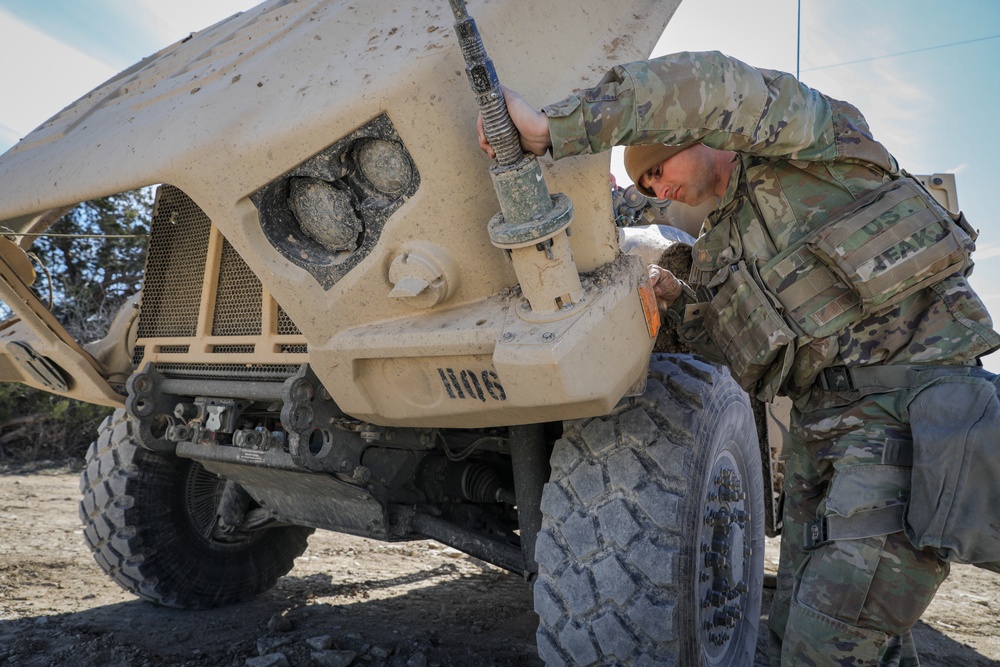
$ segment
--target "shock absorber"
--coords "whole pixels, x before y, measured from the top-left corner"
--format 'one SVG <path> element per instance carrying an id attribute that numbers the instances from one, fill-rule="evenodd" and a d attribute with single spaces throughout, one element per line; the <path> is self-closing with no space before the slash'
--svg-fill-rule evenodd
<path id="1" fill-rule="evenodd" d="M 455 28 L 466 64 L 466 72 L 483 118 L 486 137 L 496 153 L 496 163 L 489 169 L 501 210 L 487 223 L 492 244 L 509 252 L 523 294 L 528 303 L 532 314 L 548 320 L 571 314 L 583 299 L 583 290 L 568 238 L 573 211 L 570 199 L 562 194 L 550 195 L 537 158 L 521 151 L 519 134 L 509 115 L 495 67 L 487 54 L 475 21 L 469 16 L 464 0 L 449 0 L 456 19 Z"/>

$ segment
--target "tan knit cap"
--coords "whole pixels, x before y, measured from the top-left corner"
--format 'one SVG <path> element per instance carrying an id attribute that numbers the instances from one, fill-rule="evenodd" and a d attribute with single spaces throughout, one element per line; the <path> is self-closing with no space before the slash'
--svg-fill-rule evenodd
<path id="1" fill-rule="evenodd" d="M 692 143 L 677 146 L 661 144 L 645 145 L 631 145 L 626 147 L 624 154 L 624 165 L 627 173 L 640 192 L 646 196 L 655 198 L 657 196 L 651 190 L 640 184 L 640 178 L 651 168 L 693 145 Z"/>

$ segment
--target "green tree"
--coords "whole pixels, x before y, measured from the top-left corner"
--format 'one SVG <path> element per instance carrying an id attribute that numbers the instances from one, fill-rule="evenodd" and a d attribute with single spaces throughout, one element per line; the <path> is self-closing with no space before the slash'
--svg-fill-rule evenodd
<path id="1" fill-rule="evenodd" d="M 35 241 L 29 251 L 35 258 L 38 275 L 33 288 L 74 338 L 81 342 L 94 341 L 104 336 L 111 321 L 123 303 L 141 288 L 153 203 L 153 189 L 147 188 L 82 203 L 71 210 Z M 81 459 L 98 423 L 111 410 L 57 396 L 19 384 L 0 384 L 0 464 L 41 460 Z M 0 320 L 12 316 L 11 310 L 1 303 Z"/>
<path id="2" fill-rule="evenodd" d="M 65 215 L 34 243 L 31 250 L 45 270 L 36 282 L 35 289 L 46 300 L 51 297 L 53 312 L 75 339 L 86 342 L 100 338 L 124 301 L 140 289 L 152 210 L 152 190 L 145 188 L 82 203 Z"/>

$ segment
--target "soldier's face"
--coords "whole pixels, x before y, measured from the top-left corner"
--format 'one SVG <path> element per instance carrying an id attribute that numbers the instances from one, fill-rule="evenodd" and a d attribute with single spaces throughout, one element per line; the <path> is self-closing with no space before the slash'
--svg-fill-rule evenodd
<path id="1" fill-rule="evenodd" d="M 668 199 L 695 206 L 701 204 L 714 194 L 717 177 L 715 160 L 711 154 L 713 150 L 698 143 L 663 161 L 646 172 L 641 178 L 641 185 L 650 189 L 658 199 Z"/>

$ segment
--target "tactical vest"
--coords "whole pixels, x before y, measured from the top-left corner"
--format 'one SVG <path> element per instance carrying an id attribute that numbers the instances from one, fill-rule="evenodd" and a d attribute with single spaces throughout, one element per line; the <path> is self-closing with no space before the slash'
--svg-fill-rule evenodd
<path id="1" fill-rule="evenodd" d="M 775 396 L 792 369 L 796 349 L 815 339 L 830 336 L 870 315 L 881 313 L 910 295 L 958 271 L 969 272 L 976 234 L 961 215 L 951 215 L 918 182 L 907 174 L 887 174 L 884 184 L 830 215 L 828 221 L 780 251 L 772 239 L 750 186 L 758 170 L 769 168 L 763 159 L 741 155 L 738 190 L 730 203 L 710 216 L 708 230 L 694 244 L 691 283 L 704 301 L 695 307 L 704 320 L 705 330 L 725 356 L 731 371 L 743 388 L 766 401 Z M 752 240 L 754 252 L 747 252 L 748 239 Z"/>

